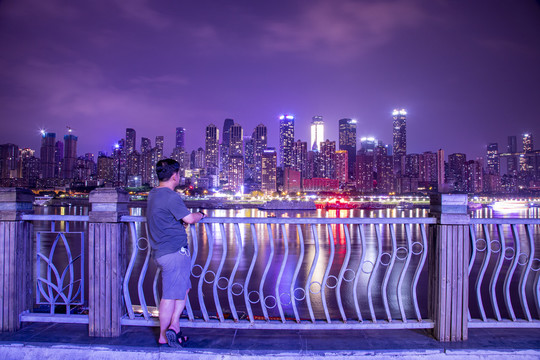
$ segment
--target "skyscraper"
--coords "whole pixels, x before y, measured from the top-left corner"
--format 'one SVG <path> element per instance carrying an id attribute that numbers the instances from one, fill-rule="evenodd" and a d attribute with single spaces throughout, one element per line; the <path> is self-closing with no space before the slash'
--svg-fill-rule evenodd
<path id="1" fill-rule="evenodd" d="M 499 174 L 500 172 L 500 161 L 498 147 L 498 143 L 490 143 L 487 147 L 487 172 L 491 174 Z"/>
<path id="2" fill-rule="evenodd" d="M 218 175 L 217 170 L 219 166 L 219 129 L 213 124 L 211 124 L 206 127 L 205 145 L 206 163 L 207 171 L 209 175 Z"/>
<path id="3" fill-rule="evenodd" d="M 143 137 L 141 140 L 141 153 L 144 153 L 150 151 L 152 148 L 150 139 Z"/>
<path id="4" fill-rule="evenodd" d="M 464 170 L 466 162 L 466 155 L 462 153 L 457 153 L 448 155 L 449 178 L 449 182 L 453 183 L 454 190 L 459 191 L 465 191 L 465 183 L 463 175 L 464 175 Z"/>
<path id="5" fill-rule="evenodd" d="M 402 165 L 401 166 L 403 156 L 405 156 L 407 152 L 406 129 L 406 117 L 407 113 L 404 108 L 400 110 L 394 109 L 393 114 L 393 144 L 394 166 L 394 173 L 398 173 L 401 171 Z"/>
<path id="6" fill-rule="evenodd" d="M 387 194 L 393 191 L 394 186 L 393 163 L 393 157 L 382 151 L 378 151 L 375 156 L 376 180 L 376 186 L 377 192 L 383 194 L 383 193 Z"/>
<path id="7" fill-rule="evenodd" d="M 322 116 L 313 116 L 311 124 L 311 141 L 309 150 L 314 151 L 320 151 L 320 143 L 324 141 L 324 124 Z"/>
<path id="8" fill-rule="evenodd" d="M 440 148 L 437 152 L 437 183 L 439 193 L 444 191 L 445 177 L 445 159 L 444 150 Z"/>
<path id="9" fill-rule="evenodd" d="M 339 150 L 347 151 L 348 157 L 348 177 L 351 178 L 353 177 L 354 169 L 354 163 L 356 155 L 356 131 L 357 121 L 353 119 L 345 118 L 339 120 Z"/>
<path id="10" fill-rule="evenodd" d="M 262 160 L 262 156 L 263 152 L 267 147 L 267 127 L 263 124 L 259 124 L 254 130 L 252 137 L 254 146 L 254 179 L 256 183 L 260 184 L 261 182 Z"/>
<path id="11" fill-rule="evenodd" d="M 335 141 L 331 141 L 327 139 L 326 141 L 320 143 L 320 173 L 321 177 L 331 179 L 335 179 L 335 166 L 336 160 L 335 158 L 336 154 L 336 150 Z"/>
<path id="12" fill-rule="evenodd" d="M 17 145 L 8 143 L 0 145 L 0 178 L 5 179 L 15 179 L 21 177 L 19 173 L 19 165 L 20 161 L 19 156 L 19 149 Z"/>
<path id="13" fill-rule="evenodd" d="M 342 186 L 346 184 L 348 180 L 348 151 L 344 150 L 337 150 L 335 156 L 335 173 L 336 177 L 339 181 L 340 185 Z"/>
<path id="14" fill-rule="evenodd" d="M 532 152 L 534 151 L 533 138 L 532 134 L 528 133 L 524 133 L 526 134 L 523 134 L 523 152 L 526 153 Z"/>
<path id="15" fill-rule="evenodd" d="M 307 146 L 307 142 L 302 142 L 301 140 L 297 140 L 297 141 L 293 143 L 293 168 L 301 173 L 302 178 L 308 178 L 308 163 L 307 152 L 308 154 Z"/>
<path id="16" fill-rule="evenodd" d="M 357 155 L 355 164 L 356 170 L 356 185 L 357 191 L 364 193 L 371 193 L 373 190 L 373 162 L 373 155 L 361 154 Z"/>
<path id="17" fill-rule="evenodd" d="M 378 143 L 376 139 L 373 137 L 362 137 L 360 141 L 361 144 L 360 153 L 365 154 L 373 155 L 376 147 Z"/>
<path id="18" fill-rule="evenodd" d="M 69 134 L 64 136 L 64 159 L 63 170 L 65 179 L 74 179 L 74 174 L 77 157 L 77 142 L 78 138 L 74 135 Z"/>
<path id="19" fill-rule="evenodd" d="M 244 157 L 241 155 L 232 155 L 229 157 L 228 180 L 228 189 L 234 192 L 240 192 L 244 183 Z"/>
<path id="20" fill-rule="evenodd" d="M 243 130 L 240 124 L 234 124 L 230 127 L 229 140 L 229 156 L 243 156 Z"/>
<path id="21" fill-rule="evenodd" d="M 41 145 L 40 154 L 42 174 L 43 179 L 49 179 L 55 177 L 55 153 L 56 133 L 49 133 L 42 131 Z"/>
<path id="22" fill-rule="evenodd" d="M 164 144 L 164 137 L 162 136 L 156 136 L 155 142 L 156 148 L 156 153 L 157 159 L 158 161 L 164 158 L 163 154 Z"/>
<path id="23" fill-rule="evenodd" d="M 293 163 L 292 154 L 294 138 L 294 121 L 295 119 L 293 115 L 281 115 L 279 119 L 280 119 L 280 137 L 279 141 L 280 147 L 280 164 L 282 168 L 291 168 Z"/>
<path id="24" fill-rule="evenodd" d="M 271 193 L 277 191 L 276 184 L 276 177 L 277 157 L 276 150 L 272 148 L 268 148 L 263 151 L 262 158 L 262 172 L 261 191 L 267 193 Z"/>
<path id="25" fill-rule="evenodd" d="M 125 151 L 126 149 L 126 154 L 128 155 L 134 152 L 136 148 L 136 132 L 135 130 L 131 128 L 127 128 L 126 131 L 126 146 Z"/>
<path id="26" fill-rule="evenodd" d="M 181 148 L 185 149 L 185 128 L 181 127 L 177 127 L 176 130 L 176 139 L 175 143 L 177 148 Z"/>
<path id="27" fill-rule="evenodd" d="M 507 153 L 516 153 L 517 151 L 517 141 L 516 136 L 508 136 L 508 142 L 507 149 Z"/>

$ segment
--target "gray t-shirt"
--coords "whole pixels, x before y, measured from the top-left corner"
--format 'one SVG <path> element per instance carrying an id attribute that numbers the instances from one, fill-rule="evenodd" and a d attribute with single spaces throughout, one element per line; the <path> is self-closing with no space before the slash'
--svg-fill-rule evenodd
<path id="1" fill-rule="evenodd" d="M 187 234 L 183 225 L 180 220 L 191 213 L 185 205 L 179 194 L 168 188 L 154 188 L 149 192 L 147 206 L 147 220 L 150 244 L 155 258 L 178 251 L 183 247 L 188 245 Z"/>

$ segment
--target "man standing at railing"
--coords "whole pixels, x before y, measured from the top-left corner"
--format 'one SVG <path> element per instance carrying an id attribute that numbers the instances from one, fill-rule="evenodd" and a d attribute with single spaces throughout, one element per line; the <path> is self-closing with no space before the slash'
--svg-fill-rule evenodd
<path id="1" fill-rule="evenodd" d="M 187 336 L 182 336 L 179 320 L 185 306 L 187 294 L 191 286 L 190 278 L 191 270 L 191 261 L 187 235 L 184 224 L 194 224 L 204 218 L 205 214 L 201 212 L 192 213 L 188 210 L 180 196 L 174 190 L 180 183 L 179 163 L 171 159 L 159 160 L 156 166 L 156 170 L 159 181 L 159 186 L 151 190 L 148 195 L 147 218 L 149 237 L 153 256 L 161 270 L 162 280 L 162 296 L 159 307 L 160 334 L 158 342 L 173 347 L 183 347 L 188 339 Z"/>

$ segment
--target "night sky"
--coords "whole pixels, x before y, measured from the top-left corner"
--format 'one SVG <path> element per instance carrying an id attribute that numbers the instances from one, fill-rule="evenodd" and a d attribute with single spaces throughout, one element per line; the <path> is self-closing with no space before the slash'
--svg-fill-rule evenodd
<path id="1" fill-rule="evenodd" d="M 373 136 L 390 145 L 392 141 L 392 109 L 405 108 L 408 112 L 408 153 L 445 149 L 446 154 L 463 151 L 471 158 L 484 155 L 486 143 L 498 142 L 501 150 L 506 150 L 507 136 L 531 132 L 540 145 L 540 2 L 531 0 L 417 1 L 390 1 L 308 0 L 304 1 L 110 0 L 0 0 L 0 143 L 11 143 L 40 150 L 39 130 L 43 128 L 62 137 L 70 125 L 79 137 L 78 153 L 110 151 L 113 144 L 125 135 L 125 128 L 132 127 L 137 131 L 137 149 L 141 138 L 165 135 L 165 154 L 169 154 L 174 144 L 175 127 L 182 126 L 187 129 L 186 144 L 188 151 L 204 145 L 204 128 L 212 122 L 222 129 L 224 118 L 232 118 L 244 127 L 244 135 L 250 135 L 257 123 L 267 124 L 270 146 L 278 146 L 278 115 L 288 113 L 296 116 L 295 139 L 308 140 L 311 116 L 322 115 L 325 121 L 327 138 L 337 141 L 338 120 L 345 117 L 358 119 L 358 136 Z"/>

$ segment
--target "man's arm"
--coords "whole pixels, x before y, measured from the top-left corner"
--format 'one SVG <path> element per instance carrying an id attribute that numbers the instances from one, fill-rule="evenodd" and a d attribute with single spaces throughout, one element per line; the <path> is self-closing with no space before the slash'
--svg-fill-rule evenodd
<path id="1" fill-rule="evenodd" d="M 183 222 L 189 224 L 193 224 L 198 222 L 207 216 L 201 212 L 194 212 L 196 213 L 191 213 L 186 216 L 183 218 L 182 219 Z"/>

